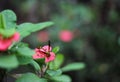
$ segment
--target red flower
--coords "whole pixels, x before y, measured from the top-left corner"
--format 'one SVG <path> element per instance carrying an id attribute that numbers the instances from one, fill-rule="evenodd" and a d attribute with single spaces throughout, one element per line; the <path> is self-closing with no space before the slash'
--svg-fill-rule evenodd
<path id="1" fill-rule="evenodd" d="M 0 37 L 0 51 L 6 51 L 9 47 L 14 41 L 18 41 L 20 37 L 19 33 L 17 31 L 15 34 L 8 38 L 4 38 L 1 34 Z"/>
<path id="2" fill-rule="evenodd" d="M 55 53 L 50 51 L 53 49 L 49 46 L 47 45 L 45 46 L 44 46 L 41 48 L 40 49 L 36 48 L 35 51 L 36 52 L 33 56 L 33 59 L 45 58 L 45 61 L 46 63 L 54 60 L 55 58 Z"/>
<path id="3" fill-rule="evenodd" d="M 64 42 L 70 42 L 73 38 L 73 33 L 71 31 L 67 30 L 62 30 L 59 34 L 60 41 L 61 40 Z"/>

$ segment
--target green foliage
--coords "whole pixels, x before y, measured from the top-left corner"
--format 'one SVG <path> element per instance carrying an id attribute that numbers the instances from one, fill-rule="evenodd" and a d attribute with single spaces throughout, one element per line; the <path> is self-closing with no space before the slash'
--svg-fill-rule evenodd
<path id="1" fill-rule="evenodd" d="M 85 68 L 85 64 L 83 63 L 73 63 L 69 64 L 62 68 L 60 69 L 64 72 L 77 70 L 80 70 L 84 68 Z"/>
<path id="2" fill-rule="evenodd" d="M 9 69 L 16 68 L 18 65 L 19 64 L 17 59 L 15 55 L 11 54 L 7 56 L 0 56 L 0 67 L 2 68 Z"/>
<path id="3" fill-rule="evenodd" d="M 16 23 L 17 19 L 15 13 L 13 11 L 9 10 L 5 10 L 0 13 L 3 15 L 4 21 L 4 28 L 8 29 L 11 28 L 16 28 Z"/>
<path id="4" fill-rule="evenodd" d="M 28 64 L 33 60 L 32 57 L 22 56 L 17 56 L 17 58 L 19 62 L 20 65 L 24 65 Z"/>
<path id="5" fill-rule="evenodd" d="M 35 32 L 49 26 L 53 25 L 53 22 L 45 22 L 36 24 L 28 23 L 21 24 L 17 26 L 17 30 L 20 34 L 21 35 L 21 39 L 29 35 L 33 32 Z"/>
<path id="6" fill-rule="evenodd" d="M 18 44 L 17 42 L 17 47 L 21 47 L 20 48 L 24 47 L 28 47 L 29 45 L 28 44 L 23 42 L 19 42 Z"/>
<path id="7" fill-rule="evenodd" d="M 52 53 L 53 51 L 56 55 L 56 56 L 55 60 L 51 62 L 46 64 L 44 61 L 37 59 L 39 60 L 34 61 L 32 57 L 35 53 L 32 49 L 29 48 L 28 44 L 27 44 L 23 42 L 17 42 L 10 45 L 8 52 L 6 49 L 5 53 L 6 53 L 4 57 L 2 53 L 2 56 L 0 56 L 0 68 L 9 69 L 15 68 L 21 65 L 25 65 L 29 64 L 32 65 L 35 71 L 36 75 L 33 73 L 19 74 L 18 78 L 17 78 L 16 82 L 45 82 L 49 81 L 58 82 L 70 82 L 72 81 L 70 77 L 66 75 L 62 75 L 62 72 L 77 70 L 83 69 L 85 67 L 84 63 L 73 63 L 66 66 L 61 69 L 60 68 L 64 61 L 64 55 L 62 54 L 57 54 L 60 48 L 58 46 L 54 48 L 53 47 Z M 53 25 L 53 22 L 45 22 L 33 24 L 34 23 L 25 23 L 18 25 L 16 25 L 17 18 L 14 12 L 10 10 L 5 10 L 0 13 L 0 34 L 4 36 L 4 37 L 8 37 L 8 38 L 12 36 L 16 31 L 20 33 L 20 41 L 22 41 L 22 39 L 29 35 L 33 32 L 35 32 L 39 30 L 41 30 L 49 26 Z M 14 54 L 16 55 L 9 55 L 11 54 L 15 53 Z M 70 25 L 68 26 L 71 26 L 72 25 L 68 22 Z M 92 17 L 90 16 L 92 15 L 88 16 L 88 17 Z M 73 14 L 72 12 L 71 16 Z M 92 18 L 88 18 L 90 19 Z M 87 20 L 86 18 L 85 20 Z M 1 52 L 3 53 L 5 52 Z M 64 21 L 63 22 L 64 24 Z M 42 77 L 44 78 L 41 78 Z"/>
<path id="8" fill-rule="evenodd" d="M 55 46 L 52 50 L 52 52 L 57 53 L 60 49 L 58 46 L 56 48 Z"/>
<path id="9" fill-rule="evenodd" d="M 35 52 L 31 49 L 27 47 L 19 47 L 21 48 L 17 48 L 17 50 L 16 50 L 19 55 L 24 56 L 32 57 L 32 56 Z"/>
<path id="10" fill-rule="evenodd" d="M 57 54 L 55 60 L 51 62 L 50 63 L 49 67 L 51 68 L 49 69 L 57 69 L 63 64 L 64 60 L 64 55 L 62 54 Z"/>
<path id="11" fill-rule="evenodd" d="M 13 28 L 9 29 L 0 29 L 0 34 L 1 34 L 5 37 L 9 37 L 13 35 L 15 33 L 15 29 Z"/>
<path id="12" fill-rule="evenodd" d="M 69 76 L 65 75 L 63 75 L 59 76 L 52 77 L 50 78 L 54 81 L 52 82 L 72 82 L 71 78 Z"/>
<path id="13" fill-rule="evenodd" d="M 1 12 L 0 15 L 0 35 L 1 33 L 4 37 L 8 37 L 11 36 L 15 33 L 16 23 L 16 16 L 14 12 L 10 10 L 5 10 Z"/>
<path id="14" fill-rule="evenodd" d="M 15 81 L 18 82 L 47 82 L 47 80 L 43 78 L 39 78 L 39 77 L 32 73 L 28 73 L 24 74 Z"/>
<path id="15" fill-rule="evenodd" d="M 33 62 L 32 56 L 35 52 L 31 49 L 26 46 L 22 43 L 21 42 L 21 46 L 19 43 L 18 47 L 19 46 L 16 50 L 15 52 L 17 52 L 17 58 L 19 62 L 20 65 L 23 65 L 31 63 L 32 60 Z"/>
<path id="16" fill-rule="evenodd" d="M 40 70 L 40 66 L 36 61 L 32 60 L 31 59 L 30 65 L 32 65 L 33 66 L 35 70 L 39 71 Z"/>
<path id="17" fill-rule="evenodd" d="M 51 29 L 51 28 L 46 31 L 48 31 L 50 35 L 50 39 L 53 41 L 52 45 L 59 45 L 62 49 L 59 51 L 64 52 L 65 58 L 66 63 L 70 63 L 76 61 L 85 61 L 87 65 L 86 69 L 79 72 L 75 73 L 75 75 L 71 75 L 73 79 L 73 82 L 75 78 L 78 82 L 85 82 L 90 80 L 94 80 L 97 82 L 104 82 L 109 81 L 118 82 L 120 81 L 119 74 L 120 74 L 119 70 L 120 66 L 119 67 L 120 57 L 120 37 L 119 39 L 120 32 L 119 28 L 120 26 L 119 21 L 120 15 L 119 9 L 120 11 L 120 5 L 119 7 L 120 0 L 59 0 L 59 4 L 57 0 L 35 0 L 33 1 L 29 0 L 25 0 L 19 1 L 21 0 L 16 0 L 14 1 L 9 1 L 10 3 L 5 2 L 10 6 L 12 3 L 11 7 L 15 6 L 17 10 L 19 17 L 22 15 L 28 15 L 26 16 L 21 18 L 24 20 L 29 20 L 29 18 L 34 17 L 31 19 L 38 20 L 46 20 L 52 18 L 54 21 L 56 25 L 53 27 L 56 27 Z M 73 31 L 74 35 L 72 42 L 66 43 L 59 41 L 58 33 L 62 30 L 67 30 L 65 29 Z M 54 69 L 55 72 L 56 68 L 54 64 L 54 62 L 50 62 L 50 69 Z M 27 39 L 30 43 L 35 42 L 35 40 L 33 39 Z M 32 47 L 39 46 L 39 43 L 37 45 L 37 41 L 36 44 L 32 44 Z M 1 9 L 6 7 L 6 5 L 0 5 Z M 51 10 L 52 6 L 50 5 L 54 5 L 56 8 Z M 107 69 L 104 65 L 108 65 Z M 0 24 L 2 28 L 4 25 Z M 42 65 L 44 61 L 39 64 Z M 21 19 L 20 22 L 24 22 Z M 94 27 L 96 27 L 96 30 L 94 30 Z M 90 33 L 94 33 L 91 36 Z M 106 27 L 107 25 L 107 30 L 105 29 Z M 32 12 L 31 8 L 33 8 Z M 62 61 L 58 59 L 60 62 Z M 40 43 L 41 44 L 43 45 L 43 43 Z M 42 61 L 41 58 L 40 61 Z M 39 4 L 41 5 L 36 5 Z M 15 54 L 18 55 L 20 54 Z M 63 64 L 64 66 L 64 61 Z M 53 82 L 55 81 L 50 81 Z M 61 81 L 56 81 L 59 82 Z"/>
<path id="18" fill-rule="evenodd" d="M 4 27 L 4 21 L 3 16 L 0 12 L 0 29 L 3 29 Z"/>
<path id="19" fill-rule="evenodd" d="M 47 74 L 53 77 L 56 76 L 63 74 L 61 73 L 63 72 L 59 69 L 57 70 L 47 70 Z"/>

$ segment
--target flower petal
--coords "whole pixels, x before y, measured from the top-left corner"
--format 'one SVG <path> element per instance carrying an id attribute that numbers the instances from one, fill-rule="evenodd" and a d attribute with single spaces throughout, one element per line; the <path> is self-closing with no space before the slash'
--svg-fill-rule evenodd
<path id="1" fill-rule="evenodd" d="M 17 31 L 13 36 L 8 39 L 11 39 L 13 41 L 18 41 L 20 37 L 20 35 Z"/>
<path id="2" fill-rule="evenodd" d="M 0 39 L 0 51 L 4 51 L 8 49 L 8 47 L 12 44 L 12 40 L 6 39 Z"/>
<path id="3" fill-rule="evenodd" d="M 41 49 L 35 48 L 35 52 L 39 52 L 40 50 Z"/>
<path id="4" fill-rule="evenodd" d="M 53 47 L 47 45 L 43 46 L 40 50 L 44 52 L 49 52 L 53 49 L 51 48 Z"/>
<path id="5" fill-rule="evenodd" d="M 50 51 L 50 56 L 49 57 L 45 57 L 45 61 L 46 63 L 54 60 L 55 58 L 55 53 L 51 52 Z"/>
<path id="6" fill-rule="evenodd" d="M 3 38 L 2 34 L 1 36 L 0 34 L 0 51 L 4 51 L 8 49 L 8 48 L 12 43 L 14 41 L 18 41 L 20 37 L 19 33 L 17 31 L 14 35 L 8 38 Z"/>
<path id="7" fill-rule="evenodd" d="M 14 35 L 14 38 L 12 38 L 16 41 L 18 41 L 20 37 L 20 35 L 17 31 Z"/>
<path id="8" fill-rule="evenodd" d="M 46 56 L 43 54 L 37 53 L 32 56 L 34 60 L 35 59 L 44 58 Z"/>
<path id="9" fill-rule="evenodd" d="M 41 49 L 36 48 L 35 51 L 36 54 L 33 55 L 33 59 L 35 59 L 44 58 L 46 54 L 41 51 L 39 50 Z"/>

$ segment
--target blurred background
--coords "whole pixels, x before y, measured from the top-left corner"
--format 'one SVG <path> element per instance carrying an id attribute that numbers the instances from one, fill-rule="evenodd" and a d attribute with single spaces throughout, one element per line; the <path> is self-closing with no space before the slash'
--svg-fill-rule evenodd
<path id="1" fill-rule="evenodd" d="M 73 82 L 120 82 L 120 29 L 120 0 L 0 0 L 0 11 L 7 9 L 9 9 L 13 10 L 16 14 L 18 18 L 17 24 L 18 23 L 19 24 L 25 22 L 32 22 L 34 23 L 48 21 L 53 21 L 55 24 L 49 28 L 37 32 L 25 38 L 23 41 L 29 43 L 30 47 L 34 49 L 36 47 L 43 46 L 41 45 L 47 44 L 48 40 L 50 40 L 53 47 L 58 46 L 60 46 L 60 53 L 63 53 L 65 57 L 65 61 L 64 63 L 65 65 L 72 62 L 83 62 L 86 64 L 86 68 L 82 70 L 68 72 L 64 73 L 67 74 L 71 76 Z"/>

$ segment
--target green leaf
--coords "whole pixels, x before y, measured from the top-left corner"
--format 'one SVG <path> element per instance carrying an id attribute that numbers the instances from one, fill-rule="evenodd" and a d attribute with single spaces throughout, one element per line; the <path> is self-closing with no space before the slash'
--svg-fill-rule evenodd
<path id="1" fill-rule="evenodd" d="M 22 56 L 25 56 L 32 57 L 32 56 L 35 52 L 31 49 L 27 47 L 22 47 L 17 49 L 17 53 Z"/>
<path id="2" fill-rule="evenodd" d="M 71 78 L 69 76 L 65 75 L 63 75 L 59 76 L 52 77 L 50 78 L 56 82 L 72 82 Z"/>
<path id="3" fill-rule="evenodd" d="M 13 35 L 15 33 L 15 29 L 13 28 L 9 28 L 11 29 L 0 29 L 0 34 L 1 34 L 5 37 L 9 37 Z"/>
<path id="4" fill-rule="evenodd" d="M 13 35 L 15 33 L 16 21 L 16 16 L 14 12 L 10 10 L 5 10 L 1 12 L 0 15 L 0 34 L 1 34 L 5 37 L 9 37 Z"/>
<path id="5" fill-rule="evenodd" d="M 47 74 L 51 76 L 57 76 L 62 74 L 62 72 L 59 68 L 58 70 L 47 70 Z"/>
<path id="6" fill-rule="evenodd" d="M 54 48 L 53 48 L 52 52 L 57 53 L 60 49 L 58 46 Z"/>
<path id="7" fill-rule="evenodd" d="M 20 65 L 23 65 L 28 64 L 33 60 L 32 57 L 22 56 L 17 56 L 17 58 L 19 62 Z"/>
<path id="8" fill-rule="evenodd" d="M 6 56 L 0 56 L 0 67 L 3 68 L 9 69 L 14 68 L 16 68 L 18 66 L 18 62 L 16 56 L 14 55 L 8 55 Z"/>
<path id="9" fill-rule="evenodd" d="M 0 12 L 0 29 L 3 29 L 4 27 L 4 23 L 3 16 Z"/>
<path id="10" fill-rule="evenodd" d="M 16 20 L 17 20 L 16 16 L 14 12 L 10 10 L 5 10 L 0 13 L 3 15 L 4 23 L 4 28 L 15 28 L 16 26 Z"/>
<path id="11" fill-rule="evenodd" d="M 34 70 L 38 70 L 36 71 L 40 70 L 40 66 L 36 61 L 32 60 L 30 63 L 30 65 L 31 65 L 36 69 Z"/>
<path id="12" fill-rule="evenodd" d="M 65 72 L 69 71 L 80 70 L 84 68 L 85 68 L 85 64 L 83 63 L 71 63 L 73 64 L 69 64 L 62 68 L 62 71 Z"/>
<path id="13" fill-rule="evenodd" d="M 51 62 L 50 61 L 49 68 L 52 69 L 57 69 L 61 66 L 64 61 L 64 55 L 62 54 L 57 54 L 55 60 Z"/>
<path id="14" fill-rule="evenodd" d="M 25 74 L 24 74 L 19 78 L 15 81 L 18 82 L 47 82 L 47 80 L 43 78 L 39 78 L 39 77 L 32 73 L 27 73 Z"/>
<path id="15" fill-rule="evenodd" d="M 53 25 L 53 22 L 44 22 L 42 23 L 33 24 L 31 23 L 24 23 L 17 26 L 18 27 L 17 30 L 20 34 L 21 35 L 21 39 L 29 35 L 31 34 L 29 33 L 35 32 L 49 26 Z"/>
<path id="16" fill-rule="evenodd" d="M 17 42 L 17 47 L 28 47 L 28 44 L 23 42 L 19 42 L 18 44 Z"/>

